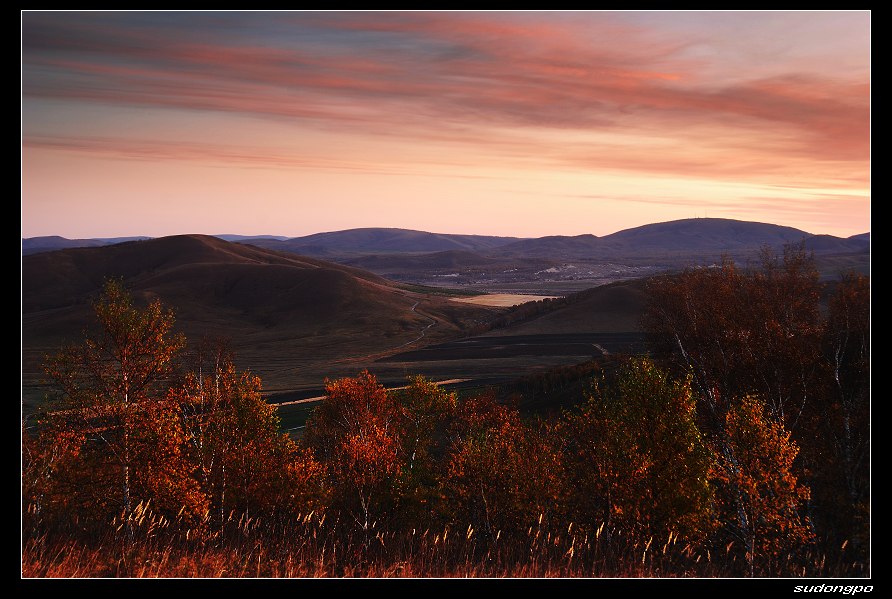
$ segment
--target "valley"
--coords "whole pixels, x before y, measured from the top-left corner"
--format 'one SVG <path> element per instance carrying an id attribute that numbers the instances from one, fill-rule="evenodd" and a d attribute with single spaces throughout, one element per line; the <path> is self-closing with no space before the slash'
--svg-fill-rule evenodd
<path id="1" fill-rule="evenodd" d="M 190 340 L 225 338 L 235 354 L 238 366 L 260 375 L 271 403 L 321 395 L 324 379 L 351 376 L 367 368 L 389 387 L 400 386 L 411 373 L 479 386 L 584 361 L 610 353 L 641 352 L 645 345 L 639 320 L 644 306 L 644 281 L 650 276 L 691 266 L 710 266 L 727 254 L 742 263 L 756 259 L 760 247 L 801 240 L 812 244 L 822 276 L 830 281 L 845 269 L 869 272 L 869 235 L 844 240 L 771 225 L 714 219 L 693 219 L 643 227 L 607 236 L 549 237 L 532 240 L 466 235 L 442 235 L 393 229 L 361 229 L 292 239 L 267 237 L 184 235 L 156 239 L 84 240 L 90 246 L 28 253 L 22 257 L 22 356 L 23 412 L 29 414 L 42 405 L 47 391 L 40 366 L 45 357 L 67 342 L 77 342 L 90 322 L 90 300 L 107 277 L 120 277 L 141 302 L 159 298 L 176 312 L 177 326 Z M 23 240 L 23 248 L 46 247 L 47 239 Z M 51 242 L 65 247 L 59 237 Z"/>

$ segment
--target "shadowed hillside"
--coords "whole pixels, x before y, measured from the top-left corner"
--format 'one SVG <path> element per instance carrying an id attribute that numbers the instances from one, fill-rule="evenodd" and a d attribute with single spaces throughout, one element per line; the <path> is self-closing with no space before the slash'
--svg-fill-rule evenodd
<path id="1" fill-rule="evenodd" d="M 251 246 L 230 243 L 210 236 L 183 235 L 145 241 L 129 242 L 101 248 L 80 248 L 25 257 L 23 261 L 23 307 L 26 312 L 65 305 L 78 295 L 95 291 L 107 277 L 119 277 L 147 290 L 157 283 L 189 283 L 182 290 L 171 284 L 174 294 L 194 292 L 198 288 L 217 294 L 229 294 L 244 276 L 236 269 L 236 265 L 282 267 L 263 271 L 266 276 L 255 282 L 257 295 L 272 290 L 263 288 L 278 281 L 279 285 L 287 285 L 289 276 L 294 276 L 299 271 L 333 271 L 355 279 L 386 286 L 387 282 L 372 274 L 348 267 L 288 254 L 279 254 Z"/>
<path id="2" fill-rule="evenodd" d="M 495 330 L 487 335 L 496 336 L 505 334 L 516 335 L 596 333 L 641 332 L 640 319 L 644 308 L 647 279 L 635 279 L 596 287 L 556 300 L 552 300 L 548 309 L 512 325 L 504 330 Z M 518 307 L 514 311 L 521 312 L 529 307 Z M 501 318 L 510 318 L 510 312 Z"/>
<path id="3" fill-rule="evenodd" d="M 805 240 L 805 248 L 816 253 L 865 253 L 869 252 L 870 246 L 869 237 L 855 236 L 843 239 L 828 235 L 815 235 Z"/>
<path id="4" fill-rule="evenodd" d="M 39 364 L 45 354 L 64 341 L 76 340 L 90 323 L 90 301 L 107 277 L 122 278 L 139 301 L 159 297 L 176 311 L 179 329 L 195 340 L 206 335 L 230 337 L 245 366 L 264 374 L 264 379 L 270 387 L 288 386 L 304 372 L 318 372 L 320 363 L 345 362 L 391 351 L 415 342 L 450 338 L 498 309 L 473 306 L 407 290 L 377 276 L 355 268 L 234 243 L 207 236 L 184 235 L 96 248 L 72 249 L 23 257 L 22 264 L 23 346 L 25 383 L 39 378 Z"/>
<path id="5" fill-rule="evenodd" d="M 482 256 L 473 252 L 460 250 L 448 250 L 440 252 L 429 253 L 418 255 L 372 255 L 349 260 L 346 264 L 378 272 L 389 270 L 432 269 L 463 268 L 499 264 L 498 260 Z"/>

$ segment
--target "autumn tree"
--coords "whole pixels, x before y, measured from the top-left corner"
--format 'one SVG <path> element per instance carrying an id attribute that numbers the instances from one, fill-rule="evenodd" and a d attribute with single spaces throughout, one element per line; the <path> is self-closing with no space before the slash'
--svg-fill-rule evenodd
<path id="1" fill-rule="evenodd" d="M 260 379 L 246 372 L 239 374 L 227 353 L 220 351 L 215 359 L 211 351 L 211 366 L 202 372 L 188 374 L 183 384 L 170 392 L 171 400 L 177 403 L 185 416 L 193 458 L 197 466 L 196 475 L 221 526 L 231 512 L 247 515 L 289 514 L 317 506 L 322 494 L 322 468 L 309 451 L 302 449 L 280 430 L 280 423 L 276 408 L 262 398 Z"/>
<path id="2" fill-rule="evenodd" d="M 798 480 L 803 469 L 793 463 L 800 452 L 789 431 L 802 429 L 803 418 L 821 399 L 820 375 L 822 326 L 818 305 L 820 287 L 812 256 L 800 246 L 787 246 L 781 256 L 764 249 L 758 266 L 741 269 L 728 259 L 715 268 L 691 268 L 678 275 L 659 278 L 651 283 L 644 324 L 681 372 L 689 372 L 704 409 L 706 432 L 718 460 L 714 475 L 721 493 L 722 519 L 753 572 L 772 570 L 784 552 L 793 551 L 810 540 L 810 526 L 800 514 L 810 490 Z"/>
<path id="3" fill-rule="evenodd" d="M 730 259 L 713 268 L 691 268 L 679 274 L 654 279 L 649 286 L 649 299 L 643 323 L 654 339 L 656 352 L 667 357 L 679 373 L 691 372 L 710 440 L 729 468 L 734 468 L 735 453 L 726 427 L 736 403 L 748 396 L 759 397 L 767 420 L 793 434 L 802 450 L 794 467 L 798 478 L 812 488 L 807 508 L 822 535 L 839 543 L 846 541 L 865 553 L 869 512 L 869 439 L 870 389 L 869 362 L 870 300 L 869 279 L 855 275 L 844 276 L 830 296 L 825 317 L 819 308 L 821 292 L 813 257 L 799 246 L 788 246 L 781 257 L 765 249 L 757 266 L 739 269 Z M 745 520 L 740 513 L 735 517 L 739 529 L 745 529 Z"/>
<path id="4" fill-rule="evenodd" d="M 794 430 L 797 426 L 803 410 L 814 397 L 817 389 L 816 378 L 819 364 L 822 327 L 819 309 L 820 290 L 819 279 L 813 255 L 806 252 L 803 245 L 785 245 L 781 257 L 766 247 L 761 252 L 760 268 L 751 270 L 747 279 L 747 319 L 755 337 L 744 345 L 750 364 L 747 375 L 752 391 L 762 397 L 773 417 L 787 429 Z"/>
<path id="5" fill-rule="evenodd" d="M 840 282 L 829 306 L 829 315 L 826 333 L 826 344 L 836 397 L 832 407 L 839 424 L 835 440 L 844 465 L 846 487 L 851 505 L 856 506 L 863 502 L 869 491 L 869 462 L 870 370 L 870 286 L 868 277 L 848 273 Z"/>
<path id="6" fill-rule="evenodd" d="M 430 517 L 431 513 L 438 510 L 440 477 L 444 471 L 449 439 L 448 431 L 455 418 L 458 403 L 455 393 L 446 392 L 442 387 L 422 376 L 410 377 L 407 388 L 393 393 L 400 410 L 400 445 L 404 467 L 399 483 L 404 512 L 419 522 Z"/>
<path id="7" fill-rule="evenodd" d="M 614 385 L 597 382 L 585 405 L 567 416 L 566 422 L 568 458 L 573 465 L 572 475 L 579 493 L 577 498 L 578 514 L 593 526 L 604 523 L 609 531 L 619 529 L 643 539 L 669 531 L 694 540 L 702 540 L 714 528 L 713 489 L 709 479 L 712 456 L 696 421 L 696 404 L 688 378 L 674 381 L 648 358 L 632 359 L 622 367 Z"/>
<path id="8" fill-rule="evenodd" d="M 185 437 L 176 404 L 169 401 L 166 391 L 174 357 L 184 344 L 183 336 L 173 333 L 174 315 L 155 300 L 143 309 L 134 305 L 133 299 L 120 282 L 109 281 L 93 307 L 100 326 L 98 334 L 88 335 L 81 345 L 67 347 L 46 361 L 45 370 L 60 391 L 60 408 L 47 416 L 53 423 L 47 429 L 84 439 L 79 454 L 85 477 L 79 492 L 87 496 L 87 502 L 98 517 L 121 514 L 127 519 L 136 503 L 150 501 L 160 509 L 176 511 L 185 506 L 188 511 L 202 512 L 203 503 L 184 449 Z"/>
<path id="9" fill-rule="evenodd" d="M 224 426 L 220 426 L 221 415 L 228 407 L 226 391 L 231 389 L 234 382 L 231 377 L 224 379 L 231 370 L 228 366 L 232 363 L 233 353 L 227 339 L 204 337 L 188 348 L 185 358 L 185 370 L 180 381 L 171 388 L 171 398 L 179 404 L 187 427 L 192 459 L 196 466 L 196 477 L 216 514 L 221 525 L 225 518 L 226 481 L 224 459 L 228 450 L 229 440 Z"/>
<path id="10" fill-rule="evenodd" d="M 34 435 L 22 423 L 22 517 L 23 531 L 30 531 L 35 536 L 59 524 L 76 509 L 71 500 L 76 495 L 77 477 L 72 477 L 84 440 L 84 433 L 66 428 L 56 429 L 46 422 Z"/>
<path id="11" fill-rule="evenodd" d="M 443 482 L 444 491 L 454 521 L 468 522 L 484 540 L 524 533 L 532 526 L 544 523 L 549 525 L 562 508 L 566 490 L 561 454 L 547 428 L 523 422 L 516 408 L 499 404 L 491 394 L 484 394 L 464 401 L 459 409 L 447 470 Z"/>
<path id="12" fill-rule="evenodd" d="M 858 549 L 864 559 L 869 538 L 870 494 L 870 284 L 867 276 L 849 273 L 839 280 L 829 300 L 827 321 L 823 338 L 823 350 L 827 389 L 810 414 L 810 429 L 814 442 L 803 449 L 811 465 L 816 513 L 837 543 L 848 541 L 849 546 Z"/>
<path id="13" fill-rule="evenodd" d="M 351 519 L 367 538 L 373 529 L 394 515 L 395 508 L 399 503 L 399 479 L 406 465 L 402 446 L 401 411 L 398 404 L 371 373 L 364 371 L 356 377 L 326 382 L 326 396 L 310 417 L 303 440 L 326 466 L 332 493 L 332 507 Z"/>
<path id="14" fill-rule="evenodd" d="M 818 308 L 819 286 L 813 258 L 800 246 L 786 246 L 782 258 L 767 249 L 762 252 L 760 266 L 741 269 L 728 258 L 713 267 L 690 268 L 679 274 L 655 278 L 650 284 L 644 322 L 658 349 L 665 350 L 677 365 L 679 372 L 693 374 L 693 386 L 703 400 L 714 425 L 720 426 L 728 409 L 727 400 L 748 393 L 756 393 L 763 397 L 772 416 L 792 430 L 814 392 L 819 355 L 821 327 Z"/>
<path id="15" fill-rule="evenodd" d="M 726 416 L 721 439 L 714 444 L 717 458 L 714 474 L 718 484 L 726 532 L 737 542 L 749 566 L 751 575 L 759 572 L 770 575 L 784 570 L 784 560 L 792 558 L 797 550 L 810 542 L 814 537 L 809 524 L 800 511 L 809 497 L 809 489 L 799 482 L 793 467 L 799 448 L 781 424 L 768 415 L 763 402 L 756 396 L 749 395 L 733 403 Z"/>

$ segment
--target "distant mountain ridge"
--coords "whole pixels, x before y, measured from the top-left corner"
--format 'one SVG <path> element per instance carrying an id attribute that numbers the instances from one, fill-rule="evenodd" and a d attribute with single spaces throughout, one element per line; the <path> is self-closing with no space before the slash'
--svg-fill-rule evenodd
<path id="1" fill-rule="evenodd" d="M 130 237 L 99 238 L 81 239 L 69 239 L 59 236 L 39 236 L 41 237 L 22 238 L 22 255 L 28 255 L 50 251 L 84 247 L 97 247 L 130 241 L 151 239 L 147 237 L 140 236 Z"/>
<path id="2" fill-rule="evenodd" d="M 819 253 L 853 253 L 869 251 L 870 232 L 843 238 L 827 235 L 815 235 L 795 228 L 765 223 L 716 218 L 694 218 L 650 224 L 623 230 L 600 237 L 591 234 L 529 238 L 433 233 L 415 230 L 394 228 L 358 228 L 291 238 L 271 235 L 244 236 L 232 234 L 218 235 L 214 237 L 267 249 L 351 263 L 369 255 L 428 254 L 447 252 L 467 252 L 479 255 L 482 260 L 510 256 L 583 258 L 592 259 L 660 255 L 732 253 L 750 251 L 766 245 L 777 248 L 789 243 L 805 242 L 806 249 Z M 54 236 L 22 239 L 22 255 L 77 247 L 96 247 L 145 237 L 90 239 L 69 239 Z"/>
<path id="3" fill-rule="evenodd" d="M 867 239 L 861 235 L 845 238 L 839 238 L 828 235 L 814 235 L 804 240 L 805 249 L 819 253 L 847 253 L 868 252 L 870 248 L 869 233 Z"/>
<path id="4" fill-rule="evenodd" d="M 556 236 L 520 241 L 498 248 L 497 253 L 502 255 L 523 253 L 532 256 L 544 256 L 560 254 L 565 256 L 595 258 L 618 258 L 644 255 L 719 254 L 754 250 L 763 246 L 780 247 L 785 244 L 806 241 L 817 236 L 795 228 L 763 223 L 714 218 L 679 220 L 645 225 L 620 231 L 601 237 L 591 235 L 573 236 Z M 817 246 L 814 251 L 856 251 L 857 240 L 850 241 L 827 235 L 825 241 Z"/>
<path id="5" fill-rule="evenodd" d="M 482 252 L 520 240 L 520 238 L 476 235 L 446 234 L 395 228 L 361 228 L 341 231 L 319 233 L 301 237 L 292 238 L 284 241 L 258 240 L 246 242 L 262 247 L 301 254 L 318 256 L 383 254 L 392 253 L 426 253 L 452 251 Z"/>
<path id="6" fill-rule="evenodd" d="M 290 238 L 286 236 L 266 235 L 249 235 L 227 234 L 215 234 L 214 237 L 228 241 L 238 242 L 245 241 L 252 241 L 264 239 L 268 239 L 280 241 L 285 241 Z"/>

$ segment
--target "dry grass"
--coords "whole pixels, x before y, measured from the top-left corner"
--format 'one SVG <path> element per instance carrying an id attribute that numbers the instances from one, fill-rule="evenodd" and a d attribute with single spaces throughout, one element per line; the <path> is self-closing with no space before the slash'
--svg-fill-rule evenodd
<path id="1" fill-rule="evenodd" d="M 591 533 L 572 526 L 558 532 L 532 526 L 524 536 L 485 538 L 471 527 L 360 533 L 315 512 L 273 527 L 249 518 L 232 519 L 220 530 L 213 530 L 208 521 L 190 529 L 146 512 L 134 520 L 130 542 L 119 523 L 117 531 L 87 541 L 71 538 L 41 536 L 27 539 L 22 548 L 22 576 L 26 578 L 247 578 L 383 577 L 433 578 L 571 578 L 742 577 L 745 565 L 738 563 L 730 546 L 716 551 L 695 548 L 670 535 L 666 539 L 631 542 L 618 534 L 608 535 L 603 526 Z M 856 564 L 830 563 L 815 554 L 807 567 L 792 567 L 778 576 L 866 576 Z"/>

